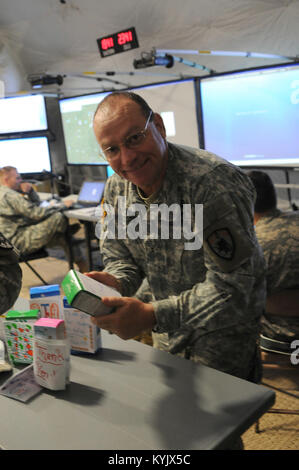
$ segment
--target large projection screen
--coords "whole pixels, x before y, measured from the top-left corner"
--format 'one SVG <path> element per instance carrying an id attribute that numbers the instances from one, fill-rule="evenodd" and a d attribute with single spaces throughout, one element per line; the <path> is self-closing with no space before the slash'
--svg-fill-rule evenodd
<path id="1" fill-rule="evenodd" d="M 177 81 L 137 88 L 129 91 L 133 91 L 140 95 L 147 101 L 154 111 L 162 115 L 166 127 L 167 139 L 171 142 L 188 146 L 198 147 L 199 143 L 194 80 L 189 80 Z M 59 102 L 62 120 L 67 159 L 69 165 L 91 165 L 108 164 L 101 153 L 93 132 L 92 125 L 93 115 L 99 102 L 108 94 L 106 93 L 93 94 L 61 99 Z"/>
<path id="2" fill-rule="evenodd" d="M 200 80 L 200 85 L 204 142 L 204 147 L 208 150 L 239 166 L 299 166 L 299 64 L 286 64 L 278 66 L 261 68 L 209 77 Z"/>
<path id="3" fill-rule="evenodd" d="M 167 140 L 173 143 L 195 147 L 199 147 L 199 137 L 196 110 L 195 87 L 193 79 L 170 84 L 158 85 L 154 85 L 133 90 L 147 101 L 153 110 L 161 115 L 166 126 Z"/>

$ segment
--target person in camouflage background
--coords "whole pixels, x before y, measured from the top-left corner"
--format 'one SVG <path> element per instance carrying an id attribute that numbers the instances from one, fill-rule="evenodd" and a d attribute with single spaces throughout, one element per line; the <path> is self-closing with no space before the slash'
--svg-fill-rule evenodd
<path id="1" fill-rule="evenodd" d="M 255 192 L 250 179 L 239 169 L 209 152 L 167 143 L 165 128 L 161 116 L 153 112 L 143 99 L 134 93 L 116 92 L 107 96 L 99 105 L 94 117 L 94 131 L 98 142 L 115 173 L 106 183 L 104 198 L 106 205 L 115 209 L 116 220 L 122 215 L 118 206 L 119 196 L 126 197 L 126 208 L 139 203 L 149 210 L 153 205 L 165 203 L 168 207 L 174 203 L 192 208 L 191 219 L 194 226 L 196 204 L 203 204 L 203 246 L 196 249 L 186 249 L 186 239 L 153 237 L 149 234 L 138 238 L 105 236 L 109 232 L 107 212 L 103 211 L 101 246 L 105 271 L 88 273 L 90 277 L 118 289 L 124 297 L 102 299 L 105 304 L 115 308 L 114 313 L 92 320 L 100 327 L 118 335 L 124 339 L 129 339 L 150 328 L 159 333 L 168 333 L 170 352 L 245 379 L 256 381 L 260 379 L 260 366 L 257 344 L 259 324 L 265 301 L 265 267 L 263 255 L 255 236 L 253 224 L 253 204 Z M 142 302 L 133 296 L 145 277 L 155 300 L 148 303 Z"/>
<path id="2" fill-rule="evenodd" d="M 22 272 L 18 262 L 18 252 L 6 238 L 0 232 L 0 314 L 5 313 L 14 303 L 18 296 L 21 289 L 22 277 Z"/>
<path id="3" fill-rule="evenodd" d="M 271 295 L 289 289 L 299 289 L 299 211 L 293 212 L 282 211 L 277 208 L 277 197 L 274 185 L 271 179 L 267 173 L 260 171 L 251 171 L 248 174 L 254 184 L 257 194 L 254 217 L 256 234 L 259 242 L 263 250 L 267 267 L 266 281 L 267 279 L 267 295 Z M 290 343 L 295 339 L 299 339 L 299 313 L 293 316 L 282 315 L 284 316 L 273 315 L 266 311 L 261 320 L 262 328 L 261 330 L 262 334 L 271 339 Z"/>
<path id="4" fill-rule="evenodd" d="M 12 167 L 3 167 L 0 171 L 0 230 L 11 243 L 19 250 L 22 255 L 34 252 L 46 246 L 50 247 L 61 246 L 65 252 L 68 259 L 70 255 L 69 247 L 65 237 L 67 226 L 67 220 L 62 211 L 67 209 L 72 203 L 72 201 L 66 201 L 54 207 L 49 206 L 44 208 L 40 207 L 40 201 L 38 196 L 28 182 L 23 182 L 16 168 Z M 73 252 L 74 260 L 82 271 L 87 271 L 87 264 L 81 251 L 78 246 L 73 246 Z"/>

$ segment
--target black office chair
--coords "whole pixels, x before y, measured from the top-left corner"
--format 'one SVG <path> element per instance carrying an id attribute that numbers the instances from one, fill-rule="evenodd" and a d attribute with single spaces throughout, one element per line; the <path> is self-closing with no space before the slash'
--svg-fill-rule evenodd
<path id="1" fill-rule="evenodd" d="M 295 367 L 291 362 L 291 351 L 290 342 L 280 341 L 267 337 L 265 334 L 260 334 L 260 347 L 262 363 L 264 370 L 276 370 L 281 373 L 286 372 L 291 372 Z M 299 311 L 299 289 L 289 289 L 272 295 L 267 298 L 266 310 L 276 315 L 283 313 L 284 315 L 292 315 Z M 275 408 L 270 408 L 266 413 L 272 413 L 294 415 L 299 415 L 299 410 Z M 298 399 L 298 395 L 278 387 L 262 382 L 263 385 L 289 396 Z M 256 424 L 256 432 L 259 432 L 259 421 Z"/>
<path id="2" fill-rule="evenodd" d="M 45 285 L 49 285 L 42 277 L 34 268 L 32 265 L 30 265 L 29 261 L 31 261 L 48 257 L 49 255 L 46 249 L 45 248 L 41 248 L 41 249 L 32 253 L 28 254 L 24 254 L 20 255 L 19 261 L 25 263 L 31 270 Z"/>
<path id="3" fill-rule="evenodd" d="M 275 341 L 262 335 L 260 336 L 260 347 L 263 367 L 264 371 L 269 370 L 273 372 L 277 371 L 280 377 L 282 373 L 286 373 L 294 371 L 294 366 L 291 365 L 290 358 L 290 354 L 286 353 L 287 343 Z M 298 399 L 299 398 L 298 394 L 289 391 L 284 389 L 262 381 L 261 385 L 265 386 L 290 397 Z M 286 409 L 273 407 L 265 412 L 268 413 L 294 415 L 299 415 L 299 409 Z M 259 421 L 257 421 L 255 425 L 255 432 L 260 433 L 259 425 Z"/>

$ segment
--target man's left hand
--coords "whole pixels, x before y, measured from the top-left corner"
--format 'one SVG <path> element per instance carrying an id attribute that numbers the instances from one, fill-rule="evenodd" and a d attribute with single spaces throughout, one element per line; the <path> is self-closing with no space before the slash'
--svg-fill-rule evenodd
<path id="1" fill-rule="evenodd" d="M 122 339 L 127 340 L 135 337 L 145 331 L 153 328 L 156 323 L 153 306 L 149 303 L 144 303 L 135 298 L 127 297 L 103 297 L 102 301 L 105 305 L 115 309 L 113 313 L 106 315 L 96 317 L 92 319 L 92 322 L 99 327 L 117 335 Z"/>

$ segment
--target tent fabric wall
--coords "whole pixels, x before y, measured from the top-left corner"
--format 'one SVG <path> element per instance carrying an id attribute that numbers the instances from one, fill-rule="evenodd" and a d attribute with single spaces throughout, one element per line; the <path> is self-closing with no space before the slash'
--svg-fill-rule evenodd
<path id="1" fill-rule="evenodd" d="M 154 47 L 161 49 L 246 51 L 277 54 L 294 57 L 298 55 L 299 1 L 292 0 L 187 0 L 183 3 L 179 0 L 108 0 L 67 0 L 63 3 L 58 0 L 51 0 L 44 2 L 37 0 L 0 0 L 0 39 L 4 37 L 10 42 L 11 54 L 17 54 L 24 68 L 24 79 L 28 74 L 44 72 L 66 75 L 63 86 L 58 90 L 66 96 L 81 93 L 89 89 L 115 88 L 124 87 L 108 81 L 98 82 L 91 80 L 92 76 L 81 78 L 74 76 L 90 70 L 102 74 L 106 71 L 113 71 L 119 74 L 116 78 L 130 87 L 161 80 L 164 75 L 168 74 L 168 80 L 181 75 L 196 75 L 205 73 L 177 63 L 170 70 L 163 67 L 152 67 L 137 72 L 133 67 L 133 60 L 139 57 L 141 51 L 149 51 Z M 101 59 L 95 39 L 122 30 L 135 25 L 140 48 Z M 184 56 L 190 60 L 200 63 L 218 72 L 273 63 L 273 60 L 207 55 Z M 6 87 L 10 81 L 11 91 L 18 92 L 24 88 L 16 82 L 12 87 L 12 82 L 15 72 L 11 71 L 9 80 L 5 74 Z M 28 81 L 26 89 L 31 89 Z M 59 88 L 55 86 L 46 90 Z"/>

